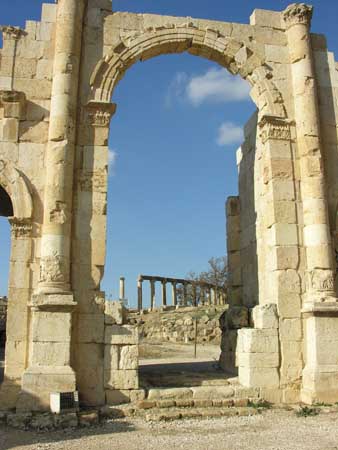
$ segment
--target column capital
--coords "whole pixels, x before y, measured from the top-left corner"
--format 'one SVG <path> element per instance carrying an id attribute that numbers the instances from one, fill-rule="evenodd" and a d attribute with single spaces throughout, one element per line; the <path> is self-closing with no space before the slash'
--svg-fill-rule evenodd
<path id="1" fill-rule="evenodd" d="M 260 131 L 261 129 L 260 135 L 263 145 L 268 139 L 279 140 L 286 140 L 291 141 L 291 130 L 290 126 L 292 123 L 290 120 L 276 116 L 268 115 L 264 115 L 261 119 L 259 123 Z"/>
<path id="2" fill-rule="evenodd" d="M 284 10 L 283 15 L 287 30 L 294 25 L 301 24 L 305 25 L 310 26 L 313 12 L 313 7 L 304 3 L 295 3 L 290 5 Z"/>
<path id="3" fill-rule="evenodd" d="M 18 27 L 12 26 L 0 26 L 0 30 L 3 34 L 4 39 L 11 39 L 16 40 L 20 39 L 20 37 L 25 35 L 26 34 L 27 34 L 24 30 Z"/>
<path id="4" fill-rule="evenodd" d="M 108 127 L 110 123 L 111 117 L 115 114 L 117 107 L 116 103 L 105 102 L 89 101 L 85 108 L 85 122 L 95 127 Z"/>

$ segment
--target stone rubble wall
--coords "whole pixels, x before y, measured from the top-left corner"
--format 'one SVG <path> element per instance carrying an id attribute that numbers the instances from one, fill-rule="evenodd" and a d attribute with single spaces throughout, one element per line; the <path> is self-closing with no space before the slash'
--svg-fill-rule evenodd
<path id="1" fill-rule="evenodd" d="M 195 320 L 197 320 L 197 343 L 211 343 L 220 344 L 221 340 L 221 331 L 219 323 L 219 319 L 228 306 L 200 306 L 198 307 L 184 307 L 176 308 L 172 307 L 162 308 L 152 311 L 143 310 L 141 313 L 128 313 L 128 322 L 139 326 L 140 339 L 147 342 L 161 342 L 184 343 L 194 342 L 195 336 Z"/>

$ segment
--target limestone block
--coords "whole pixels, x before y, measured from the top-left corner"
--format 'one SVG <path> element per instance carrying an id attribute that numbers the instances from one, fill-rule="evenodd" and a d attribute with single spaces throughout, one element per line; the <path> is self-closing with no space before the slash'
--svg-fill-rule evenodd
<path id="1" fill-rule="evenodd" d="M 37 121 L 47 120 L 49 117 L 50 104 L 50 100 L 36 100 L 35 98 L 34 102 L 30 101 L 29 100 L 26 104 L 26 120 L 29 121 L 33 122 L 34 121 L 39 122 Z M 42 60 L 38 62 L 43 62 L 43 63 L 48 60 Z M 38 68 L 39 68 L 39 64 L 38 63 Z"/>
<path id="2" fill-rule="evenodd" d="M 153 389 L 149 389 L 148 395 L 148 399 L 151 400 L 166 400 L 181 399 L 179 400 L 186 399 L 191 399 L 193 396 L 193 392 L 190 388 L 186 388 L 182 387 L 183 388 L 175 388 Z"/>
<path id="3" fill-rule="evenodd" d="M 42 4 L 42 10 L 41 21 L 44 22 L 56 22 L 57 9 L 57 5 L 55 4 Z"/>
<path id="4" fill-rule="evenodd" d="M 108 324 L 113 324 L 122 325 L 126 318 L 127 311 L 122 302 L 118 301 L 113 302 L 111 301 L 105 301 L 105 323 Z"/>
<path id="5" fill-rule="evenodd" d="M 17 119 L 11 118 L 4 118 L 2 121 L 2 129 L 0 128 L 0 141 L 16 142 L 18 141 L 19 133 L 19 123 Z"/>
<path id="6" fill-rule="evenodd" d="M 138 345 L 138 326 L 122 325 L 124 326 L 116 325 L 107 326 L 105 330 L 105 344 L 124 345 Z"/>
<path id="7" fill-rule="evenodd" d="M 14 340 L 10 338 L 7 333 L 6 348 L 6 354 L 7 366 L 8 364 L 9 360 L 11 364 L 19 366 L 24 366 L 26 362 L 26 358 L 27 344 L 26 340 Z M 14 335 L 13 338 L 17 338 Z"/>
<path id="8" fill-rule="evenodd" d="M 299 266 L 299 246 L 280 246 L 278 247 L 273 247 L 269 254 L 269 263 L 272 270 L 297 269 Z"/>
<path id="9" fill-rule="evenodd" d="M 278 201 L 274 202 L 269 202 L 265 210 L 265 214 L 264 221 L 268 227 L 275 223 L 292 224 L 296 224 L 296 206 L 294 202 L 288 201 Z"/>
<path id="10" fill-rule="evenodd" d="M 295 199 L 295 190 L 294 181 L 282 180 L 277 180 L 279 181 L 274 181 L 272 185 L 272 189 L 271 189 L 273 201 L 294 201 Z"/>
<path id="11" fill-rule="evenodd" d="M 32 347 L 32 351 L 31 360 L 32 364 L 36 366 L 44 365 L 49 366 L 65 366 L 70 364 L 70 346 L 64 343 L 50 342 L 36 342 Z"/>
<path id="12" fill-rule="evenodd" d="M 108 164 L 108 146 L 83 146 L 83 169 L 88 170 L 94 170 L 106 168 Z"/>
<path id="13" fill-rule="evenodd" d="M 238 331 L 238 352 L 251 353 L 279 353 L 278 330 L 276 329 L 254 329 L 244 328 L 239 330 Z"/>
<path id="14" fill-rule="evenodd" d="M 281 64 L 288 64 L 289 62 L 289 51 L 288 47 L 284 46 L 274 45 L 265 45 L 265 55 L 266 61 L 273 62 Z"/>
<path id="15" fill-rule="evenodd" d="M 275 387 L 279 387 L 279 374 L 277 368 L 267 368 L 247 367 L 239 366 L 239 380 L 240 384 L 246 387 L 259 387 L 264 388 Z"/>
<path id="16" fill-rule="evenodd" d="M 296 389 L 288 388 L 283 390 L 282 402 L 288 404 L 299 404 L 300 400 L 301 402 L 300 395 L 300 389 Z"/>
<path id="17" fill-rule="evenodd" d="M 36 40 L 39 41 L 50 41 L 52 37 L 52 33 L 55 27 L 54 23 L 50 22 L 46 22 L 42 21 L 43 22 L 37 23 L 36 32 Z"/>
<path id="18" fill-rule="evenodd" d="M 276 223 L 270 227 L 269 234 L 268 245 L 273 246 L 294 246 L 298 245 L 298 229 L 296 224 L 290 224 Z"/>
<path id="19" fill-rule="evenodd" d="M 3 90 L 11 90 L 12 81 L 12 77 L 6 76 L 0 76 L 0 89 Z"/>
<path id="20" fill-rule="evenodd" d="M 304 226 L 303 232 L 304 234 L 304 242 L 305 246 L 310 247 L 318 247 L 324 244 L 324 245 L 331 241 L 329 235 L 328 237 L 327 225 L 323 223 L 324 224 L 320 224 L 308 225 Z"/>
<path id="21" fill-rule="evenodd" d="M 267 304 L 265 305 L 261 305 L 257 306 L 252 310 L 253 318 L 254 325 L 256 329 L 274 329 L 278 328 L 278 319 L 277 304 Z"/>
<path id="22" fill-rule="evenodd" d="M 300 316 L 301 302 L 301 295 L 294 293 L 285 294 L 279 295 L 278 300 L 278 305 L 279 313 L 281 318 L 295 318 Z"/>
<path id="23" fill-rule="evenodd" d="M 279 353 L 241 353 L 241 352 L 237 354 L 237 360 L 236 362 L 239 367 L 246 367 L 267 368 L 275 368 L 279 367 Z"/>
<path id="24" fill-rule="evenodd" d="M 36 78 L 42 80 L 40 79 L 52 80 L 53 74 L 53 61 L 48 59 L 42 59 L 38 61 L 37 65 L 36 74 Z"/>
<path id="25" fill-rule="evenodd" d="M 108 389 L 105 391 L 106 399 L 106 404 L 109 405 L 117 405 L 127 403 L 131 402 L 130 401 L 130 391 L 128 390 L 114 390 Z"/>
<path id="26" fill-rule="evenodd" d="M 267 402 L 277 405 L 282 403 L 283 393 L 283 391 L 277 387 L 273 388 L 261 388 L 260 395 L 261 399 L 265 400 Z"/>
<path id="27" fill-rule="evenodd" d="M 51 92 L 51 80 L 32 80 L 21 78 L 16 78 L 14 81 L 14 88 L 18 91 L 25 92 L 26 96 L 29 101 L 33 100 L 50 100 Z"/>
<path id="28" fill-rule="evenodd" d="M 84 314 L 82 313 L 77 316 L 77 327 L 78 331 L 77 336 L 78 342 L 85 343 L 104 343 L 104 314 Z"/>
<path id="29" fill-rule="evenodd" d="M 267 27 L 275 29 L 284 29 L 284 25 L 282 19 L 282 14 L 279 12 L 261 9 L 254 9 L 254 10 L 250 17 L 250 24 L 259 26 L 263 27 Z"/>
<path id="30" fill-rule="evenodd" d="M 117 370 L 121 367 L 119 367 L 120 355 L 120 346 L 116 345 L 105 345 L 104 356 L 104 369 L 107 370 Z"/>
<path id="31" fill-rule="evenodd" d="M 83 344 L 79 343 L 76 347 L 76 351 L 74 353 L 74 357 L 76 361 L 77 382 L 78 388 L 81 393 L 81 402 L 87 405 L 94 406 L 104 404 L 105 399 L 103 381 L 104 373 L 103 348 L 103 344 Z"/>
<path id="32" fill-rule="evenodd" d="M 234 396 L 234 390 L 232 386 L 198 386 L 196 387 L 192 387 L 191 389 L 193 393 L 193 398 L 196 399 L 203 400 L 222 399 L 226 399 L 230 398 Z"/>
<path id="33" fill-rule="evenodd" d="M 293 318 L 291 319 L 280 319 L 279 324 L 280 333 L 280 337 L 282 341 L 300 341 L 302 338 L 302 329 L 301 322 L 300 318 Z"/>
<path id="34" fill-rule="evenodd" d="M 136 345 L 127 345 L 120 348 L 120 352 L 119 369 L 124 370 L 138 369 L 138 346 Z"/>
<path id="35" fill-rule="evenodd" d="M 11 267 L 9 281 L 9 288 L 25 289 L 30 287 L 30 274 L 29 265 L 27 262 L 11 261 Z"/>
<path id="36" fill-rule="evenodd" d="M 71 313 L 64 313 L 39 311 L 35 311 L 33 315 L 32 322 L 32 342 L 61 342 L 65 343 L 70 342 L 71 338 Z"/>
<path id="37" fill-rule="evenodd" d="M 278 289 L 279 295 L 282 295 L 291 293 L 296 294 L 300 294 L 302 289 L 301 284 L 301 280 L 299 275 L 297 271 L 292 269 L 282 270 L 275 271 L 269 274 L 269 281 L 268 281 L 270 288 L 274 287 L 274 289 Z"/>
<path id="38" fill-rule="evenodd" d="M 138 389 L 139 387 L 138 374 L 138 370 L 112 370 L 108 371 L 106 369 L 104 373 L 105 385 L 106 388 L 119 389 Z"/>

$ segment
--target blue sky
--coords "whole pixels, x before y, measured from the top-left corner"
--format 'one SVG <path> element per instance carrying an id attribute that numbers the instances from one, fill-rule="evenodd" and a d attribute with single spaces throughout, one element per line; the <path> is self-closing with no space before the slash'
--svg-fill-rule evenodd
<path id="1" fill-rule="evenodd" d="M 226 197 L 237 193 L 237 171 L 235 161 L 235 152 L 241 141 L 241 127 L 256 108 L 249 98 L 246 83 L 230 75 L 213 63 L 187 54 L 162 56 L 133 66 L 118 86 L 112 100 L 118 104 L 118 110 L 112 121 L 110 139 L 111 160 L 109 182 L 107 259 L 105 275 L 102 285 L 108 296 L 116 298 L 118 294 L 118 279 L 121 274 L 126 277 L 128 298 L 134 305 L 136 290 L 136 278 L 139 273 L 182 277 L 191 270 L 198 272 L 206 269 L 209 258 L 226 254 L 224 204 Z M 288 5 L 288 1 L 240 0 L 233 2 L 217 0 L 113 0 L 113 10 L 196 17 L 247 23 L 254 8 L 282 10 Z M 338 14 L 338 2 L 330 0 L 318 0 L 311 2 L 315 7 L 312 31 L 326 33 L 329 49 L 338 54 L 337 24 Z M 2 0 L 0 23 L 23 26 L 25 19 L 39 20 L 42 1 L 38 0 Z M 0 295 L 6 292 L 9 254 L 9 226 L 5 218 L 0 218 Z"/>

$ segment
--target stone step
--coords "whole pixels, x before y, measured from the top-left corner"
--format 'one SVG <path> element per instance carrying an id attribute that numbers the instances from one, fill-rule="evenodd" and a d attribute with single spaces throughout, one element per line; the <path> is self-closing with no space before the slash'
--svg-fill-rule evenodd
<path id="1" fill-rule="evenodd" d="M 136 408 L 144 410 L 157 408 L 162 409 L 169 409 L 177 407 L 180 408 L 214 408 L 212 407 L 227 409 L 225 408 L 238 407 L 247 407 L 249 403 L 249 399 L 247 398 L 221 399 L 222 398 L 206 399 L 195 399 L 183 399 L 151 400 L 143 400 L 136 403 Z"/>
<path id="2" fill-rule="evenodd" d="M 154 410 L 149 413 L 145 414 L 145 418 L 148 422 L 169 421 L 180 420 L 184 419 L 215 418 L 223 417 L 246 416 L 251 416 L 259 414 L 261 412 L 259 410 L 254 408 L 248 407 L 242 407 L 236 408 L 173 408 L 166 410 Z"/>

